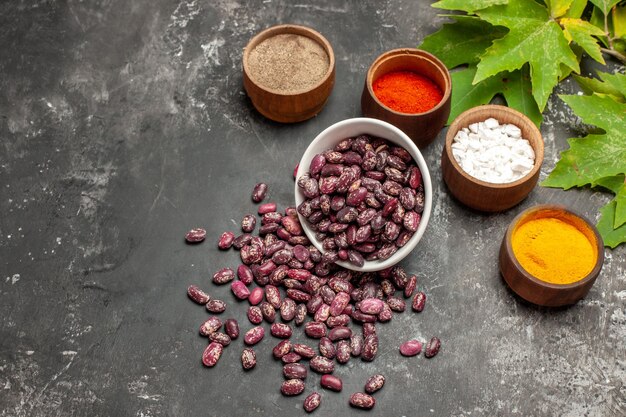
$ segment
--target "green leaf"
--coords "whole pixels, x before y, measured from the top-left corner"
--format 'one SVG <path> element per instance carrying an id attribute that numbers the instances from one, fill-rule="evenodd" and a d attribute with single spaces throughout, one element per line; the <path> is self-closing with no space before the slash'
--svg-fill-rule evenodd
<path id="1" fill-rule="evenodd" d="M 580 18 L 582 15 L 585 8 L 587 4 L 587 0 L 573 0 L 573 1 L 570 8 L 565 15 L 565 17 L 576 18 Z"/>
<path id="2" fill-rule="evenodd" d="M 607 15 L 609 12 L 620 0 L 589 0 L 602 11 L 604 15 Z"/>
<path id="3" fill-rule="evenodd" d="M 494 41 L 492 45 L 481 58 L 474 82 L 478 82 L 503 71 L 510 71 L 521 68 L 525 63 L 529 63 L 532 83 L 532 92 L 540 110 L 543 111 L 549 96 L 558 81 L 561 62 L 578 73 L 579 69 L 578 62 L 568 43 L 559 25 L 551 19 L 546 8 L 533 0 L 510 0 L 507 5 L 490 7 L 477 12 L 480 17 L 492 24 L 509 28 L 510 32 L 502 38 Z"/>
<path id="4" fill-rule="evenodd" d="M 564 34 L 568 40 L 572 40 L 582 47 L 591 58 L 602 64 L 605 64 L 597 39 L 593 36 L 599 37 L 603 36 L 604 32 L 595 26 L 586 21 L 580 19 L 566 18 L 562 18 L 560 21 L 564 28 Z"/>
<path id="5" fill-rule="evenodd" d="M 617 228 L 625 224 L 626 224 L 626 184 L 624 182 L 621 187 L 616 194 L 615 200 L 616 202 L 615 217 L 613 227 Z"/>
<path id="6" fill-rule="evenodd" d="M 447 23 L 438 31 L 426 37 L 423 42 L 419 47 L 434 54 L 450 69 L 451 69 L 463 64 L 478 64 L 479 58 L 495 39 L 505 35 L 507 30 L 501 27 L 495 27 L 486 22 L 479 19 L 480 18 L 460 15 L 451 15 L 447 16 L 455 20 L 455 23 Z"/>
<path id="7" fill-rule="evenodd" d="M 574 0 L 545 0 L 546 4 L 550 12 L 550 16 L 553 18 L 557 18 L 563 16 L 569 9 L 573 1 Z"/>
<path id="8" fill-rule="evenodd" d="M 600 79 L 582 77 L 580 76 L 574 75 L 575 80 L 576 80 L 586 94 L 610 95 L 614 100 L 622 103 L 626 102 L 626 75 L 617 73 L 611 74 L 598 71 L 597 74 Z"/>
<path id="9" fill-rule="evenodd" d="M 616 205 L 616 201 L 612 201 L 601 209 L 600 208 L 601 216 L 597 226 L 597 228 L 603 239 L 604 245 L 613 248 L 617 247 L 620 244 L 626 242 L 626 224 L 622 224 L 620 227 L 616 228 L 613 227 L 615 217 Z"/>
<path id="10" fill-rule="evenodd" d="M 509 0 L 441 0 L 431 5 L 432 7 L 449 10 L 459 10 L 471 13 L 477 10 L 483 9 L 495 5 L 499 5 L 506 4 Z"/>
<path id="11" fill-rule="evenodd" d="M 598 179 L 593 183 L 592 182 L 592 187 L 600 186 L 616 194 L 618 193 L 621 188 L 624 184 L 625 180 L 625 175 L 618 175 L 616 176 L 606 177 Z"/>
<path id="12" fill-rule="evenodd" d="M 626 4 L 615 7 L 612 12 L 613 30 L 613 35 L 617 38 L 621 38 L 626 37 Z"/>
<path id="13" fill-rule="evenodd" d="M 626 173 L 626 117 L 626 104 L 619 103 L 608 97 L 601 97 L 596 95 L 586 96 L 568 95 L 570 96 L 560 96 L 585 123 L 594 125 L 604 130 L 606 134 L 592 134 L 582 138 L 573 138 L 569 140 L 570 149 L 561 153 L 561 157 L 554 169 L 542 184 L 549 187 L 557 187 L 568 189 L 575 186 L 579 187 L 588 184 L 593 184 L 597 179 Z"/>
<path id="14" fill-rule="evenodd" d="M 490 103 L 496 95 L 501 94 L 509 106 L 527 115 L 538 127 L 541 123 L 542 116 L 532 96 L 527 67 L 524 67 L 522 71 L 504 72 L 475 84 L 472 83 L 477 67 L 471 66 L 451 73 L 453 87 L 452 92 L 452 105 L 448 124 L 452 122 L 459 114 L 468 109 L 476 106 Z"/>

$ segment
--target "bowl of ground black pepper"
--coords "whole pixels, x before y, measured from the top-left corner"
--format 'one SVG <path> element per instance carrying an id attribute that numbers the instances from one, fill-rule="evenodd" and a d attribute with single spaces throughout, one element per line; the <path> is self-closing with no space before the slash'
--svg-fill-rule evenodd
<path id="1" fill-rule="evenodd" d="M 451 92 L 452 85 L 450 75 L 444 64 L 436 57 L 428 52 L 412 48 L 401 48 L 382 53 L 371 65 L 367 73 L 361 99 L 362 116 L 384 120 L 399 128 L 410 137 L 419 148 L 424 148 L 435 139 L 445 124 L 450 114 Z"/>
<path id="2" fill-rule="evenodd" d="M 603 242 L 596 227 L 583 217 L 562 206 L 552 205 L 539 205 L 528 209 L 519 214 L 509 225 L 500 247 L 499 260 L 500 270 L 505 281 L 514 292 L 527 301 L 542 306 L 556 307 L 574 304 L 587 295 L 600 273 L 603 263 Z"/>
<path id="3" fill-rule="evenodd" d="M 243 81 L 244 87 L 254 107 L 264 116 L 275 121 L 285 123 L 295 123 L 311 118 L 322 110 L 333 88 L 335 79 L 335 61 L 333 49 L 328 41 L 315 30 L 300 25 L 279 25 L 264 30 L 251 39 L 243 52 Z"/>

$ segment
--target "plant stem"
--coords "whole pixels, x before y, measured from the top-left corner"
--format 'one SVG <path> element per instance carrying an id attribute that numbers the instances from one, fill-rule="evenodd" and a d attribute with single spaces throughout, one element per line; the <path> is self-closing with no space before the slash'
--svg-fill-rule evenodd
<path id="1" fill-rule="evenodd" d="M 609 13 L 608 13 L 604 15 L 604 28 L 606 37 L 607 37 L 609 49 L 612 50 L 613 50 L 613 42 L 610 32 L 609 34 L 608 23 L 608 17 Z"/>
<path id="2" fill-rule="evenodd" d="M 602 52 L 613 57 L 617 59 L 623 63 L 626 64 L 626 56 L 613 49 L 601 48 L 601 52 Z"/>

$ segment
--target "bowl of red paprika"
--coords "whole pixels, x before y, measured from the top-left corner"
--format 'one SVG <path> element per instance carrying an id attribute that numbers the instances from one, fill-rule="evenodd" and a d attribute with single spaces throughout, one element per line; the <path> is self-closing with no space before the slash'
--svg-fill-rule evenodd
<path id="1" fill-rule="evenodd" d="M 452 84 L 448 69 L 437 57 L 425 51 L 413 48 L 402 48 L 385 52 L 374 61 L 368 70 L 361 99 L 361 107 L 363 116 L 379 119 L 391 123 L 405 132 L 420 149 L 428 146 L 437 136 L 445 124 L 450 114 Z"/>

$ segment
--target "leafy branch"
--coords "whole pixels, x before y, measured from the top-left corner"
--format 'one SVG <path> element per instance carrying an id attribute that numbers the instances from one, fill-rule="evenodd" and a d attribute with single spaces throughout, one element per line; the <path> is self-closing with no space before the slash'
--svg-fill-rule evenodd
<path id="1" fill-rule="evenodd" d="M 573 73 L 580 73 L 580 62 L 584 54 L 605 66 L 605 56 L 626 64 L 626 0 L 476 0 L 440 0 L 431 6 L 456 13 L 448 15 L 451 23 L 444 24 L 440 30 L 425 38 L 420 47 L 437 55 L 451 70 L 453 86 L 450 122 L 463 111 L 475 106 L 489 103 L 496 96 L 502 96 L 510 106 L 524 113 L 539 126 L 542 121 L 542 113 L 553 90 L 559 82 Z M 598 79 L 573 75 L 587 96 L 567 95 L 559 97 L 586 123 L 595 126 L 600 130 L 583 138 L 569 139 L 570 149 L 563 152 L 555 168 L 542 185 L 567 189 L 582 186 L 600 187 L 614 194 L 615 198 L 601 210 L 601 216 L 598 226 L 607 246 L 614 247 L 626 241 L 626 75 L 598 72 Z"/>

